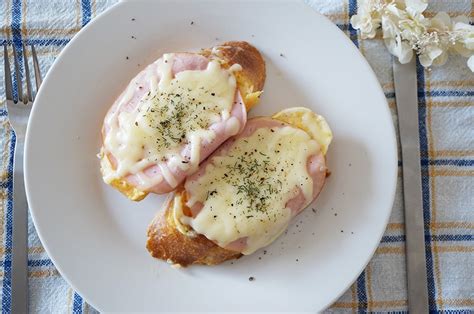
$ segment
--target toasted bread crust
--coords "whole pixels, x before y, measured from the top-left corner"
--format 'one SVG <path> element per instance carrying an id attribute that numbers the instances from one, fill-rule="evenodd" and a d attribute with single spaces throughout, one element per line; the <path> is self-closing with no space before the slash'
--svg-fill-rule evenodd
<path id="1" fill-rule="evenodd" d="M 173 193 L 168 199 L 164 206 L 163 210 L 160 210 L 151 223 L 147 231 L 148 238 L 146 247 L 152 256 L 184 267 L 192 264 L 215 265 L 231 259 L 239 258 L 241 254 L 237 252 L 228 250 L 220 247 L 202 235 L 190 236 L 184 234 L 179 231 L 173 216 L 173 203 L 175 198 Z"/>
<path id="2" fill-rule="evenodd" d="M 258 50 L 247 42 L 241 41 L 230 41 L 218 46 L 219 58 L 223 63 L 223 65 L 226 69 L 234 64 L 240 64 L 243 70 L 235 73 L 238 87 L 240 91 L 248 111 L 258 103 L 264 84 L 266 76 L 264 60 Z M 128 198 L 133 201 L 140 201 L 148 195 L 148 192 L 140 190 L 130 185 L 124 178 L 117 178 L 110 185 L 117 189 Z M 204 49 L 200 54 L 209 58 L 212 54 L 212 49 Z M 107 155 L 100 157 L 107 160 L 102 160 L 102 163 L 110 164 Z"/>
<path id="3" fill-rule="evenodd" d="M 229 67 L 235 64 L 239 64 L 242 68 L 242 70 L 235 73 L 239 90 L 242 94 L 248 112 L 254 105 L 256 105 L 262 92 L 266 77 L 266 70 L 264 60 L 260 53 L 255 47 L 244 41 L 230 41 L 224 43 L 221 45 L 214 48 L 216 51 L 215 55 L 222 61 L 225 67 Z M 213 53 L 213 49 L 205 49 L 201 54 L 209 58 Z"/>

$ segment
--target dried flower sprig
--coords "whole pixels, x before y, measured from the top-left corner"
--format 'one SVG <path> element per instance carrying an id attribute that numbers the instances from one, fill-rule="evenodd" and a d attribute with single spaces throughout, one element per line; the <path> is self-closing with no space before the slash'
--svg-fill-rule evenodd
<path id="1" fill-rule="evenodd" d="M 362 39 L 375 37 L 377 32 L 381 27 L 384 41 L 390 53 L 397 57 L 401 63 L 408 63 L 413 56 L 414 51 L 419 57 L 420 63 L 425 67 L 444 64 L 447 60 L 449 53 L 457 53 L 468 58 L 467 65 L 474 73 L 474 26 L 470 25 L 467 17 L 462 15 L 452 18 L 443 11 L 432 18 L 426 18 L 423 14 L 428 5 L 428 0 L 359 0 L 358 13 L 351 18 L 351 23 L 354 28 L 360 30 Z"/>

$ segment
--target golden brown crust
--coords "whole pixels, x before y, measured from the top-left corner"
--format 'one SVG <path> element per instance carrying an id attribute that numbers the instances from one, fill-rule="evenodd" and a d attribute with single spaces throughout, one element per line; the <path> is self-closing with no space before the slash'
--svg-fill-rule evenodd
<path id="1" fill-rule="evenodd" d="M 192 264 L 215 265 L 231 259 L 239 258 L 241 254 L 237 252 L 228 250 L 220 247 L 202 235 L 190 236 L 184 234 L 179 231 L 173 216 L 173 203 L 175 199 L 174 194 L 169 197 L 162 210 L 160 210 L 151 223 L 147 231 L 148 238 L 146 247 L 152 256 L 184 267 Z"/>
<path id="2" fill-rule="evenodd" d="M 256 105 L 262 92 L 266 77 L 266 73 L 265 62 L 259 51 L 255 47 L 244 41 L 230 41 L 224 43 L 221 45 L 214 48 L 215 53 L 210 49 L 203 50 L 202 55 L 209 57 L 214 54 L 220 59 L 225 67 L 229 67 L 234 64 L 238 64 L 242 67 L 242 71 L 235 72 L 236 79 L 248 112 L 254 105 Z"/>
<path id="3" fill-rule="evenodd" d="M 257 49 L 248 43 L 243 41 L 232 41 L 223 43 L 218 49 L 220 55 L 219 58 L 223 62 L 223 66 L 227 68 L 235 64 L 240 64 L 242 67 L 242 71 L 235 72 L 238 86 L 248 111 L 258 103 L 264 84 L 266 76 L 265 67 L 265 63 L 261 55 Z M 148 192 L 142 191 L 129 184 L 125 179 L 121 178 L 114 180 L 110 185 L 114 187 L 132 201 L 140 201 L 148 195 Z M 212 53 L 212 49 L 206 49 L 201 52 L 202 56 L 210 57 Z M 110 162 L 105 154 L 102 158 L 102 166 L 105 161 L 108 165 Z"/>

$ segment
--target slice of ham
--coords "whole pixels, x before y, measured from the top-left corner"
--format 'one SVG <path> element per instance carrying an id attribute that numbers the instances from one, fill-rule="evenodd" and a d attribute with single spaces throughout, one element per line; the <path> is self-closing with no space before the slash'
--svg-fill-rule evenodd
<path id="1" fill-rule="evenodd" d="M 247 246 L 247 237 L 242 237 L 228 244 L 225 248 L 228 250 L 239 252 L 243 251 Z"/>
<path id="2" fill-rule="evenodd" d="M 310 155 L 307 161 L 307 170 L 311 177 L 313 181 L 313 197 L 311 201 L 317 198 L 319 194 L 323 187 L 325 181 L 327 170 L 325 164 L 325 160 L 324 156 L 321 152 L 315 155 Z M 296 196 L 287 202 L 286 206 L 291 209 L 293 217 L 301 212 L 304 208 L 304 205 L 307 201 L 302 191 L 298 186 Z"/>
<path id="3" fill-rule="evenodd" d="M 326 179 L 327 171 L 325 157 L 320 150 L 317 154 L 310 155 L 307 160 L 307 171 L 312 179 L 313 185 L 312 199 L 307 200 L 304 194 L 300 187 L 295 186 L 295 196 L 286 202 L 286 207 L 290 209 L 293 217 L 299 214 L 305 207 L 309 203 L 316 199 L 322 189 Z M 229 139 L 205 161 L 202 163 L 197 172 L 187 178 L 184 186 L 189 199 L 192 197 L 192 191 L 189 187 L 200 178 L 206 174 L 207 165 L 212 162 L 212 158 L 216 156 L 225 156 L 234 143 L 238 139 L 252 135 L 255 131 L 261 128 L 269 128 L 274 129 L 289 125 L 280 121 L 269 118 L 258 117 L 249 119 L 244 129 L 236 136 Z M 246 247 L 247 238 L 240 238 L 228 244 L 225 248 L 230 250 L 242 252 Z M 198 216 L 204 205 L 200 202 L 196 202 L 190 209 L 190 215 L 194 218 Z"/>
<path id="4" fill-rule="evenodd" d="M 195 168 L 191 167 L 186 170 L 173 166 L 169 160 L 166 160 L 150 166 L 137 173 L 131 173 L 125 176 L 125 180 L 130 184 L 142 191 L 160 194 L 168 193 L 176 188 Z M 119 126 L 118 115 L 115 113 L 126 112 L 132 112 L 138 109 L 141 100 L 150 90 L 150 72 L 156 75 L 159 83 L 159 73 L 156 73 L 156 64 L 160 59 L 150 65 L 137 75 L 129 84 L 126 89 L 118 98 L 108 112 L 105 118 L 102 133 L 104 139 L 112 126 Z M 215 132 L 215 136 L 213 140 L 209 142 L 201 142 L 199 163 L 204 160 L 225 141 L 231 136 L 243 129 L 246 123 L 247 115 L 244 102 L 238 89 L 237 88 L 233 105 L 228 119 L 212 124 L 209 128 Z M 180 72 L 188 70 L 205 70 L 210 60 L 201 55 L 189 53 L 175 53 L 172 62 L 172 72 L 173 76 Z M 180 152 L 178 157 L 185 161 L 190 160 L 191 156 L 191 149 L 190 144 L 183 144 L 179 150 Z M 141 178 L 158 178 L 160 175 L 163 179 L 153 186 L 147 187 L 143 186 Z M 105 147 L 106 156 L 115 170 L 117 164 L 117 160 L 111 153 L 107 152 L 107 147 Z M 165 172 L 171 174 L 174 180 L 168 182 L 163 174 Z M 235 127 L 237 121 L 237 131 Z M 130 95 L 130 91 L 134 92 Z"/>

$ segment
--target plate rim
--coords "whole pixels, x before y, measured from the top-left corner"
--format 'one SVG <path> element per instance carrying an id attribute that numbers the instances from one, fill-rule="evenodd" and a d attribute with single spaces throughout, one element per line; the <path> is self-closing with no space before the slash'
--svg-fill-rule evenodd
<path id="1" fill-rule="evenodd" d="M 379 246 L 391 216 L 395 199 L 398 179 L 398 149 L 396 133 L 394 123 L 389 124 L 390 134 L 390 139 L 392 148 L 395 154 L 392 156 L 393 164 L 391 177 L 392 189 L 389 198 L 390 209 L 386 211 L 386 216 L 383 223 L 384 226 L 377 239 L 376 245 L 372 248 L 371 252 L 367 257 L 364 263 L 352 278 L 347 286 L 338 294 L 333 297 L 321 310 L 321 312 L 326 310 L 334 304 L 356 281 L 359 276 L 363 273 L 374 256 L 376 250 Z M 359 49 L 345 33 L 340 29 L 328 18 L 314 9 L 312 6 L 305 2 L 305 3 L 312 12 L 330 22 L 332 28 L 343 34 L 346 41 L 351 41 L 351 45 L 352 54 L 358 56 L 365 68 L 366 72 L 377 85 L 377 92 L 383 100 L 384 106 L 384 114 L 388 116 L 389 120 L 392 120 L 392 114 L 391 114 L 387 99 L 383 91 L 381 84 L 374 71 L 367 60 Z"/>
<path id="2" fill-rule="evenodd" d="M 24 178 L 25 190 L 28 202 L 28 207 L 34 226 L 36 232 L 45 251 L 57 270 L 71 288 L 76 292 L 90 305 L 96 310 L 100 311 L 100 306 L 90 301 L 90 298 L 84 296 L 89 294 L 88 293 L 77 287 L 70 279 L 66 272 L 63 271 L 61 264 L 57 262 L 55 255 L 51 253 L 51 250 L 43 235 L 42 229 L 37 222 L 36 209 L 35 211 L 34 206 L 30 205 L 31 194 L 31 190 L 34 189 L 29 182 L 30 156 L 30 148 L 31 128 L 27 128 L 24 147 L 24 162 L 23 160 Z M 108 15 L 122 5 L 129 1 L 125 0 L 114 4 L 99 14 L 86 25 L 79 30 L 77 34 L 73 36 L 60 52 L 47 72 L 42 82 L 42 87 L 48 83 L 50 79 L 50 74 L 58 65 L 65 54 L 71 49 L 72 43 L 85 33 L 98 19 Z M 29 117 L 28 124 L 34 119 L 35 113 L 39 110 L 37 106 L 33 106 Z M 37 94 L 34 101 L 41 100 L 44 92 L 44 88 L 40 88 L 37 92 Z"/>

